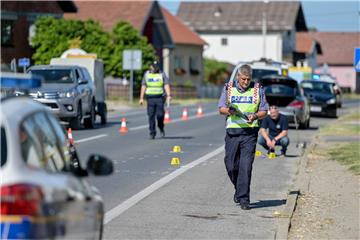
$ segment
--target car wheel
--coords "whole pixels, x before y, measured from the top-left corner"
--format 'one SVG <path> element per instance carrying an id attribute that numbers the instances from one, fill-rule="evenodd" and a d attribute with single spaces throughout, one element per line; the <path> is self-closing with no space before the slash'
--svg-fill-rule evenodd
<path id="1" fill-rule="evenodd" d="M 90 117 L 84 119 L 84 124 L 85 128 L 94 128 L 95 122 L 95 105 L 92 103 L 90 114 Z"/>
<path id="2" fill-rule="evenodd" d="M 309 129 L 310 127 L 310 115 L 309 117 L 306 124 L 306 128 Z"/>
<path id="3" fill-rule="evenodd" d="M 335 108 L 333 111 L 329 112 L 328 116 L 332 118 L 337 118 L 337 111 Z"/>
<path id="4" fill-rule="evenodd" d="M 107 123 L 107 108 L 106 103 L 98 103 L 98 108 L 99 114 L 101 118 L 101 124 L 104 125 Z"/>
<path id="5" fill-rule="evenodd" d="M 103 217 L 101 220 L 99 232 L 99 238 L 97 239 L 102 240 L 103 232 L 103 223 L 104 225 L 103 221 Z"/>
<path id="6" fill-rule="evenodd" d="M 80 129 L 81 127 L 82 113 L 81 104 L 80 102 L 77 109 L 77 113 L 76 117 L 73 118 L 70 122 L 70 124 L 71 128 L 76 129 Z"/>

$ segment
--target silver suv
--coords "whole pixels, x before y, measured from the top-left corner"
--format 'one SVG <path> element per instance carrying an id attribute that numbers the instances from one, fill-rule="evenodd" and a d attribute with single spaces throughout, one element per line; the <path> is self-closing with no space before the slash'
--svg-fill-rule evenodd
<path id="1" fill-rule="evenodd" d="M 77 129 L 81 127 L 82 120 L 84 119 L 84 126 L 87 128 L 93 128 L 95 120 L 95 108 L 96 104 L 95 97 L 95 87 L 86 68 L 75 66 L 64 66 L 42 65 L 38 65 L 30 68 L 28 72 L 34 75 L 40 76 L 44 79 L 41 88 L 34 90 L 29 93 L 35 100 L 48 106 L 54 114 L 55 114 L 63 121 L 69 122 L 72 128 Z"/>

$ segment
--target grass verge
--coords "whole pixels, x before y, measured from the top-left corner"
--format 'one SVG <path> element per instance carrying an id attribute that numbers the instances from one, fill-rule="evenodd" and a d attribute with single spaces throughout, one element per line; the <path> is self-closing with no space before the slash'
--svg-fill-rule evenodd
<path id="1" fill-rule="evenodd" d="M 335 160 L 343 165 L 348 166 L 349 170 L 356 175 L 360 175 L 360 141 L 352 141 L 350 140 L 346 142 L 336 143 L 324 143 L 323 148 L 316 150 L 316 154 L 327 159 Z M 350 114 L 343 116 L 337 120 L 333 123 L 326 126 L 320 129 L 320 135 L 333 136 L 358 136 L 360 131 L 360 111 L 357 111 Z"/>
<path id="2" fill-rule="evenodd" d="M 348 166 L 349 170 L 353 172 L 356 175 L 360 175 L 360 142 L 349 142 L 347 143 L 335 144 L 334 148 L 329 149 L 328 154 L 330 158 L 330 159 L 338 161 L 339 163 L 343 165 Z"/>
<path id="3" fill-rule="evenodd" d="M 360 119 L 360 111 L 357 111 L 339 118 L 338 120 L 321 128 L 320 129 L 320 134 L 327 135 L 331 135 L 350 136 L 354 136 L 359 135 L 360 131 L 360 123 L 359 125 Z"/>

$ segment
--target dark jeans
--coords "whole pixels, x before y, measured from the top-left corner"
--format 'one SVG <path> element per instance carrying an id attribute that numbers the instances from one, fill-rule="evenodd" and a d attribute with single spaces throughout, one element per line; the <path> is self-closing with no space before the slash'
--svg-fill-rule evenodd
<path id="1" fill-rule="evenodd" d="M 158 127 L 162 132 L 164 129 L 164 108 L 165 98 L 161 97 L 157 97 L 155 98 L 147 98 L 147 112 L 149 121 L 149 125 L 150 135 L 152 136 L 156 136 L 156 126 L 155 116 L 156 118 Z"/>
<path id="2" fill-rule="evenodd" d="M 278 145 L 282 146 L 282 150 L 280 150 L 284 153 L 286 153 L 287 149 L 288 144 L 289 146 L 290 141 L 288 137 L 286 136 L 280 139 L 280 140 L 276 142 L 276 145 Z M 267 146 L 265 138 L 260 134 L 258 140 L 259 145 L 263 146 L 266 150 L 269 150 L 269 147 Z M 270 136 L 269 137 L 271 140 L 275 137 Z"/>
<path id="3" fill-rule="evenodd" d="M 252 167 L 255 155 L 256 144 L 257 138 L 257 133 L 246 135 L 240 135 L 234 136 L 227 134 L 225 138 L 225 156 L 224 160 L 227 172 L 229 177 L 235 188 L 235 198 L 242 203 L 250 203 L 250 187 L 252 172 Z"/>

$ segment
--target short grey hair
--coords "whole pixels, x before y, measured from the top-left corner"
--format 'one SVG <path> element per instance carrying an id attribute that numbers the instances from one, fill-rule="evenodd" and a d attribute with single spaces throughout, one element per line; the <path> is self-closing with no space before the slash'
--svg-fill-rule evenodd
<path id="1" fill-rule="evenodd" d="M 246 64 L 245 64 L 241 66 L 240 67 L 238 70 L 238 74 L 242 74 L 248 76 L 250 76 L 251 78 L 252 74 L 252 69 L 250 65 Z"/>

